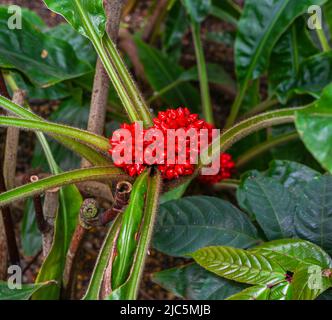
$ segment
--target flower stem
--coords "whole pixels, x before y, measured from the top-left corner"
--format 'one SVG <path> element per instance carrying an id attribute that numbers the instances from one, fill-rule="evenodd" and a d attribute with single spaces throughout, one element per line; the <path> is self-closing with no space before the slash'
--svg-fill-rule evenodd
<path id="1" fill-rule="evenodd" d="M 205 119 L 209 124 L 214 124 L 213 110 L 211 100 L 209 89 L 209 85 L 207 73 L 206 64 L 200 33 L 201 29 L 199 24 L 192 22 L 191 25 L 192 34 L 194 42 L 196 57 L 198 68 L 200 84 L 203 113 Z"/>

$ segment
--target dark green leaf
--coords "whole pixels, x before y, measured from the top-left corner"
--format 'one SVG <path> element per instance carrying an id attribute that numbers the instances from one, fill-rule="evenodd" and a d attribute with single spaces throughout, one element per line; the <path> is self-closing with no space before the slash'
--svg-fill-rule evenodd
<path id="1" fill-rule="evenodd" d="M 11 289 L 8 287 L 8 283 L 3 281 L 0 281 L 0 300 L 29 300 L 32 295 L 41 289 L 47 287 L 56 285 L 54 281 L 44 282 L 46 283 L 32 284 L 23 284 L 21 289 Z"/>
<path id="2" fill-rule="evenodd" d="M 179 297 L 188 300 L 223 300 L 245 288 L 244 284 L 237 283 L 217 276 L 212 273 L 205 270 L 196 264 L 191 264 L 183 267 L 174 268 L 155 273 L 153 276 L 153 281 Z"/>
<path id="3" fill-rule="evenodd" d="M 190 179 L 189 181 L 167 192 L 163 194 L 160 198 L 160 204 L 162 204 L 172 200 L 176 200 L 181 198 L 187 189 L 187 188 L 191 182 Z"/>
<path id="4" fill-rule="evenodd" d="M 211 10 L 211 0 L 182 0 L 182 2 L 190 18 L 193 22 L 200 23 L 205 19 L 210 12 Z"/>
<path id="5" fill-rule="evenodd" d="M 295 213 L 295 203 L 293 195 L 280 183 L 273 178 L 265 177 L 256 170 L 245 175 L 242 180 L 241 184 L 237 191 L 237 196 L 241 207 L 247 211 L 257 219 L 257 221 L 263 229 L 266 236 L 270 240 L 290 237 L 294 235 L 294 228 L 293 221 Z"/>
<path id="6" fill-rule="evenodd" d="M 282 240 L 277 240 L 265 243 L 261 245 L 250 250 L 252 252 L 261 254 L 268 258 L 273 260 L 283 267 L 285 270 L 293 272 L 300 266 L 313 264 L 317 264 L 323 268 L 332 268 L 332 261 L 328 254 L 316 245 L 307 241 L 295 239 L 284 239 Z"/>
<path id="7" fill-rule="evenodd" d="M 87 128 L 87 125 L 89 113 L 89 102 L 87 101 L 82 104 L 73 99 L 69 99 L 64 101 L 63 101 L 55 112 L 53 112 L 50 118 L 51 121 L 61 123 L 82 129 Z M 61 169 L 65 171 L 74 169 L 79 168 L 81 160 L 76 154 L 70 151 L 66 148 L 60 144 L 56 142 L 52 142 L 50 145 L 53 154 L 56 161 L 59 165 Z M 36 144 L 36 145 L 32 162 L 32 166 L 36 168 L 41 168 L 46 171 L 48 165 L 40 144 Z"/>
<path id="8" fill-rule="evenodd" d="M 53 38 L 41 32 L 33 26 L 23 17 L 22 24 L 22 30 L 15 29 L 11 30 L 7 27 L 7 22 L 10 16 L 6 9 L 0 8 L 0 66 L 4 68 L 16 69 L 25 74 L 26 77 L 37 86 L 44 87 L 49 86 L 67 79 L 75 78 L 91 71 L 91 67 L 86 63 L 78 59 L 72 47 L 65 41 Z"/>
<path id="9" fill-rule="evenodd" d="M 323 5 L 327 0 L 309 0 L 303 1 L 281 0 L 262 0 L 258 2 L 255 0 L 246 0 L 242 16 L 238 25 L 238 31 L 235 49 L 235 55 L 237 75 L 241 86 L 245 86 L 250 79 L 254 79 L 260 76 L 266 69 L 272 49 L 280 37 L 297 17 L 306 12 L 310 5 Z"/>
<path id="10" fill-rule="evenodd" d="M 212 272 L 227 279 L 249 284 L 259 284 L 270 285 L 278 283 L 281 281 L 285 280 L 285 270 L 278 264 L 272 260 L 267 258 L 262 255 L 249 252 L 242 249 L 237 249 L 229 247 L 205 247 L 191 254 L 195 261 L 207 270 Z"/>
<path id="11" fill-rule="evenodd" d="M 25 256 L 33 256 L 38 253 L 42 246 L 42 237 L 36 223 L 34 206 L 31 198 L 26 201 L 25 207 L 21 230 L 21 238 L 22 248 Z"/>
<path id="12" fill-rule="evenodd" d="M 272 53 L 268 71 L 269 84 L 271 93 L 277 93 L 282 102 L 285 102 L 289 93 L 289 84 L 296 79 L 300 70 L 300 64 L 307 58 L 319 52 L 319 51 L 313 44 L 305 28 L 303 18 L 301 17 L 294 22 L 277 43 Z"/>
<path id="13" fill-rule="evenodd" d="M 278 160 L 271 162 L 268 170 L 265 174 L 265 176 L 272 178 L 281 183 L 285 188 L 292 189 L 298 185 L 304 182 L 309 182 L 318 177 L 322 175 L 318 172 L 306 166 L 299 163 L 290 161 Z"/>
<path id="14" fill-rule="evenodd" d="M 167 254 L 174 256 L 183 256 L 203 247 L 214 245 L 227 245 L 237 247 L 247 248 L 257 243 L 259 239 L 255 228 L 244 214 L 231 204 L 227 202 L 217 198 L 202 196 L 195 196 L 167 202 L 161 205 L 157 220 L 153 243 L 155 248 Z"/>
<path id="15" fill-rule="evenodd" d="M 298 188 L 297 196 L 299 204 L 297 207 L 294 221 L 295 223 L 295 228 L 297 233 L 300 238 L 306 239 L 318 245 L 332 255 L 332 176 L 322 176 L 304 185 L 300 188 Z"/>
<path id="16" fill-rule="evenodd" d="M 184 71 L 182 67 L 178 65 L 171 59 L 158 50 L 146 44 L 136 36 L 135 40 L 137 47 L 140 60 L 144 67 L 147 79 L 154 90 L 157 92 L 172 84 L 178 80 L 180 76 Z M 182 83 L 177 86 L 163 95 L 162 97 L 167 104 L 174 107 L 176 106 L 185 105 L 194 110 L 199 110 L 200 98 L 198 91 L 194 87 L 187 83 Z"/>
<path id="17" fill-rule="evenodd" d="M 48 30 L 48 34 L 55 38 L 67 41 L 71 45 L 75 51 L 78 58 L 84 61 L 88 62 L 93 68 L 95 65 L 97 56 L 92 44 L 87 38 L 83 36 L 68 24 L 62 23 L 53 28 Z"/>
<path id="18" fill-rule="evenodd" d="M 240 20 L 241 13 L 241 9 L 231 0 L 212 0 L 212 4 L 210 14 L 222 20 L 226 21 L 235 25 L 237 25 L 239 18 Z"/>
<path id="19" fill-rule="evenodd" d="M 323 92 L 322 96 L 313 106 L 313 107 L 306 111 L 300 111 L 296 113 L 296 119 L 295 121 L 297 129 L 306 146 L 313 155 L 320 163 L 321 165 L 332 173 L 332 96 L 332 85 L 329 85 Z"/>
<path id="20" fill-rule="evenodd" d="M 82 9 L 87 15 L 92 23 L 92 27 L 93 29 L 99 37 L 102 37 L 105 32 L 105 28 L 106 18 L 103 6 L 103 0 L 44 0 L 45 4 L 49 7 L 49 9 L 61 15 L 79 32 L 86 37 L 91 37 L 84 22 L 80 14 L 78 5 L 82 6 Z"/>

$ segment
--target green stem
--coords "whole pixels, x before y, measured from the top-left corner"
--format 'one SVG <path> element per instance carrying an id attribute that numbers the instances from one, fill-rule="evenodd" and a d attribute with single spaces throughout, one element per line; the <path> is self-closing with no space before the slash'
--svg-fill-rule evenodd
<path id="1" fill-rule="evenodd" d="M 89 36 L 96 50 L 98 55 L 102 62 L 123 104 L 132 122 L 143 121 L 146 127 L 152 125 L 152 119 L 142 97 L 133 81 L 113 43 L 106 34 L 105 37 L 105 44 L 108 48 L 111 59 L 104 47 L 103 42 L 96 33 L 90 19 L 85 12 L 81 5 L 80 1 L 75 0 L 75 4 L 82 20 L 87 33 Z"/>
<path id="2" fill-rule="evenodd" d="M 331 48 L 330 47 L 324 31 L 323 26 L 320 28 L 316 28 L 316 33 L 320 42 L 321 45 L 324 52 L 327 52 L 331 50 Z"/>
<path id="3" fill-rule="evenodd" d="M 163 88 L 157 92 L 154 93 L 147 101 L 149 104 L 157 99 L 177 86 L 183 82 L 181 79 L 178 79 Z"/>
<path id="4" fill-rule="evenodd" d="M 94 146 L 95 148 L 105 152 L 109 151 L 109 140 L 101 136 L 96 135 L 90 132 L 67 126 L 53 123 L 36 120 L 32 120 L 13 118 L 5 116 L 0 116 L 0 126 L 11 127 L 16 127 L 24 129 L 30 129 L 36 131 L 40 131 L 51 134 L 62 135 L 68 138 L 75 139 L 85 144 Z"/>
<path id="5" fill-rule="evenodd" d="M 262 112 L 266 111 L 279 103 L 278 99 L 267 99 L 256 106 L 252 109 L 246 113 L 244 114 L 242 118 L 245 119 L 249 117 L 253 116 Z"/>
<path id="6" fill-rule="evenodd" d="M 246 92 L 248 84 L 248 82 L 246 82 L 240 89 L 231 107 L 231 111 L 229 116 L 227 119 L 225 127 L 228 128 L 229 128 L 233 125 L 237 118 L 240 108 Z"/>
<path id="7" fill-rule="evenodd" d="M 213 185 L 213 188 L 217 190 L 232 189 L 237 189 L 241 181 L 232 179 L 226 179 L 228 180 L 224 180 L 221 182 L 217 183 Z"/>
<path id="8" fill-rule="evenodd" d="M 239 123 L 233 127 L 225 131 L 220 137 L 220 141 L 215 140 L 208 148 L 202 152 L 199 167 L 210 164 L 215 157 L 224 152 L 229 148 L 235 143 L 240 140 L 254 132 L 259 130 L 265 128 L 275 125 L 294 122 L 295 118 L 295 114 L 297 111 L 307 109 L 311 107 L 311 105 L 307 106 L 308 107 L 292 108 L 272 111 L 267 113 L 261 114 L 243 121 Z M 212 153 L 211 157 L 208 156 Z"/>
<path id="9" fill-rule="evenodd" d="M 209 89 L 209 85 L 205 59 L 203 47 L 200 33 L 201 29 L 199 24 L 192 22 L 191 25 L 192 34 L 194 42 L 197 63 L 200 83 L 201 95 L 204 119 L 209 123 L 214 124 L 213 110 L 211 100 Z"/>
<path id="10" fill-rule="evenodd" d="M 256 146 L 249 150 L 238 158 L 236 162 L 236 168 L 240 168 L 245 166 L 248 163 L 257 157 L 264 153 L 268 151 L 272 148 L 286 143 L 295 140 L 299 138 L 298 133 L 291 132 L 293 133 L 288 133 L 264 142 L 259 145 Z"/>
<path id="11" fill-rule="evenodd" d="M 147 194 L 145 203 L 144 218 L 143 223 L 141 227 L 141 233 L 134 265 L 130 279 L 128 283 L 126 299 L 133 300 L 137 298 L 138 291 L 140 282 L 144 268 L 144 266 L 152 235 L 156 217 L 159 198 L 161 190 L 162 179 L 159 172 L 154 176 L 149 178 Z"/>
<path id="12" fill-rule="evenodd" d="M 63 173 L 42 179 L 36 182 L 27 184 L 14 189 L 12 189 L 0 195 L 0 207 L 6 206 L 12 202 L 26 198 L 34 195 L 39 194 L 47 190 L 84 181 L 90 181 L 101 180 L 110 178 L 115 179 L 128 179 L 128 176 L 124 174 L 122 170 L 118 168 L 109 166 L 111 167 L 98 167 L 83 169 L 76 170 Z"/>

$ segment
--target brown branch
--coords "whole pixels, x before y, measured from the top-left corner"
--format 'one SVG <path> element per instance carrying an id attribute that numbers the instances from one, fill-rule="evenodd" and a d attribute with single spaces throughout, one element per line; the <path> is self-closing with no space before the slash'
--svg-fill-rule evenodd
<path id="1" fill-rule="evenodd" d="M 107 73 L 103 66 L 102 62 L 98 58 L 97 62 L 95 75 L 92 94 L 92 98 L 90 107 L 90 111 L 88 123 L 88 131 L 98 134 L 102 135 L 104 132 L 106 113 L 108 102 L 108 98 L 110 85 L 110 81 Z M 113 41 L 116 41 L 118 34 L 123 4 L 124 0 L 104 0 L 104 5 L 107 17 L 107 32 L 110 37 Z M 82 167 L 88 167 L 90 164 L 84 158 L 82 161 Z"/>
<path id="2" fill-rule="evenodd" d="M 8 128 L 7 130 L 5 148 L 3 173 L 5 178 L 6 186 L 8 190 L 15 188 L 15 180 L 17 161 L 17 157 L 19 141 L 20 129 L 18 128 Z M 18 90 L 14 93 L 12 101 L 19 105 L 23 105 L 25 100 L 25 92 L 21 90 Z"/>
<path id="3" fill-rule="evenodd" d="M 44 203 L 43 208 L 43 214 L 45 221 L 47 225 L 47 232 L 43 233 L 43 256 L 46 257 L 49 253 L 51 249 L 53 241 L 54 235 L 54 225 L 59 206 L 59 192 L 60 188 L 53 188 L 55 189 L 47 190 L 45 193 Z"/>
<path id="4" fill-rule="evenodd" d="M 7 276 L 7 246 L 6 235 L 5 231 L 4 226 L 2 215 L 2 211 L 0 209 L 0 280 L 6 280 Z"/>

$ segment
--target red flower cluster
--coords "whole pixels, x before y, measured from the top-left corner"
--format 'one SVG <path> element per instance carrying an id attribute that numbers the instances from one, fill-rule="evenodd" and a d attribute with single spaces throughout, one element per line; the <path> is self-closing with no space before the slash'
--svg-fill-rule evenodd
<path id="1" fill-rule="evenodd" d="M 212 130 L 214 127 L 203 120 L 201 120 L 197 114 L 191 114 L 188 108 L 178 108 L 177 110 L 169 109 L 163 112 L 159 112 L 157 117 L 153 120 L 154 124 L 150 129 L 141 129 L 141 134 L 135 135 L 138 131 L 138 124 L 122 124 L 120 128 L 129 130 L 133 138 L 132 140 L 128 140 L 128 144 L 114 135 L 110 141 L 111 146 L 110 153 L 111 155 L 115 147 L 121 143 L 126 145 L 125 148 L 131 148 L 132 151 L 131 158 L 132 165 L 127 161 L 119 162 L 115 162 L 116 166 L 120 167 L 130 175 L 133 176 L 141 174 L 148 165 L 156 165 L 165 180 L 170 180 L 193 174 L 195 170 L 195 163 L 191 157 L 191 151 L 197 151 L 198 155 L 200 152 L 202 136 L 201 135 L 201 129 L 207 129 L 208 135 L 208 143 L 212 143 Z M 212 176 L 202 176 L 201 182 L 214 183 L 230 177 L 234 168 L 234 163 L 230 155 L 226 154 L 222 154 L 220 159 L 221 163 L 221 169 L 218 175 Z M 169 145 L 174 146 L 172 151 L 175 155 L 174 165 L 167 162 L 167 158 L 168 152 L 167 147 L 167 130 L 173 129 L 175 130 L 182 129 L 188 136 L 184 142 L 179 138 Z M 154 132 L 157 131 L 163 133 L 163 144 L 155 146 L 158 153 L 157 159 L 150 163 L 147 159 L 150 150 L 147 148 L 157 141 Z M 198 138 L 198 145 L 191 145 L 189 137 L 192 133 L 196 134 Z M 151 155 L 156 158 L 156 153 Z M 181 156 L 182 161 L 178 161 Z"/>

